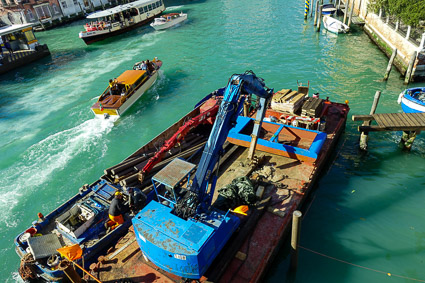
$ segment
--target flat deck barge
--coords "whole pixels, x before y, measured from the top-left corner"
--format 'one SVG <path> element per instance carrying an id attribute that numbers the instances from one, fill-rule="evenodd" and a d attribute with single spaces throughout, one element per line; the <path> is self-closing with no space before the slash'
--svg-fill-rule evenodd
<path id="1" fill-rule="evenodd" d="M 247 176 L 252 180 L 257 180 L 257 196 L 261 195 L 256 207 L 251 207 L 245 223 L 232 237 L 199 282 L 259 282 L 278 250 L 280 243 L 291 226 L 292 213 L 301 206 L 320 175 L 338 140 L 344 129 L 349 109 L 348 105 L 321 100 L 322 107 L 316 107 L 316 117 L 321 119 L 322 123 L 317 132 L 323 133 L 327 136 L 316 155 L 312 153 L 300 153 L 286 146 L 283 152 L 272 148 L 269 152 L 260 151 L 261 141 L 275 139 L 284 145 L 295 145 L 299 147 L 312 148 L 314 143 L 311 136 L 298 132 L 296 128 L 280 128 L 279 132 L 273 133 L 270 125 L 263 123 L 262 129 L 256 152 L 256 162 L 247 162 L 248 149 L 235 134 L 229 134 L 228 145 L 219 169 L 217 187 L 214 198 L 216 198 L 218 189 L 232 182 L 235 177 Z M 140 249 L 136 240 L 133 226 L 126 235 L 119 240 L 115 246 L 100 256 L 98 261 L 90 266 L 91 273 L 102 282 L 115 282 L 126 279 L 130 282 L 181 282 L 182 278 L 164 271 L 148 261 Z M 276 122 L 277 126 L 287 123 L 294 125 L 294 121 L 298 121 L 297 126 L 304 124 L 309 128 L 318 120 L 301 118 L 301 113 L 308 114 L 308 110 L 301 107 L 302 111 L 297 111 L 298 115 L 269 109 L 265 116 Z M 317 103 L 310 98 L 304 101 L 304 106 L 308 103 Z"/>

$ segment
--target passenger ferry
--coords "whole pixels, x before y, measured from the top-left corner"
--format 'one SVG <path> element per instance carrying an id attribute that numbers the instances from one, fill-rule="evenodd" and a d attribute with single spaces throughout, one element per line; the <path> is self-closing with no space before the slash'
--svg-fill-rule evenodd
<path id="1" fill-rule="evenodd" d="M 32 62 L 51 54 L 46 44 L 40 44 L 34 34 L 32 24 L 20 24 L 18 25 L 13 25 L 0 28 L 0 75 L 5 74 L 16 68 L 27 65 Z"/>
<path id="2" fill-rule="evenodd" d="M 110 80 L 109 85 L 99 98 L 97 102 L 90 108 L 97 117 L 106 118 L 113 117 L 114 120 L 118 119 L 121 115 L 133 105 L 155 82 L 158 76 L 158 71 L 162 65 L 162 61 L 155 57 L 152 61 L 140 62 L 135 63 L 132 70 L 127 70 L 114 80 Z"/>
<path id="3" fill-rule="evenodd" d="M 120 34 L 141 26 L 149 22 L 166 9 L 162 0 L 139 0 L 127 4 L 121 5 L 102 11 L 87 16 L 87 19 L 95 20 L 84 26 L 86 30 L 79 32 L 79 38 L 83 39 L 86 44 L 88 45 L 95 42 L 103 40 L 106 38 Z"/>

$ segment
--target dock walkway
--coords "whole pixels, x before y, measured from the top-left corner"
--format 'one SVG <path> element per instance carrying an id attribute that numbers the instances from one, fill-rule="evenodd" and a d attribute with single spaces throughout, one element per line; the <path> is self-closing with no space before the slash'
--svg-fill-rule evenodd
<path id="1" fill-rule="evenodd" d="M 384 114 L 362 115 L 353 115 L 352 117 L 353 121 L 371 121 L 375 120 L 378 125 L 363 125 L 358 128 L 360 132 L 383 131 L 418 131 L 425 130 L 425 113 L 386 113 Z"/>

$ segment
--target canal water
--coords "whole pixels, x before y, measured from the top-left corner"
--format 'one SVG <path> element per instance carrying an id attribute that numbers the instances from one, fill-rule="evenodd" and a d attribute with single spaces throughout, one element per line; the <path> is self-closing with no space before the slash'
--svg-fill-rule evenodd
<path id="1" fill-rule="evenodd" d="M 188 13 L 188 21 L 178 28 L 158 32 L 147 26 L 88 47 L 77 36 L 85 22 L 81 21 L 36 34 L 40 41 L 49 45 L 52 55 L 0 78 L 0 259 L 0 282 L 20 281 L 18 273 L 19 261 L 13 246 L 13 238 L 36 220 L 38 211 L 46 214 L 75 194 L 83 184 L 92 182 L 102 175 L 104 169 L 121 161 L 188 111 L 204 95 L 225 85 L 232 74 L 252 70 L 274 89 L 296 88 L 297 80 L 304 83 L 310 82 L 311 92 L 338 102 L 348 100 L 351 110 L 345 133 L 303 211 L 298 271 L 295 282 L 408 282 L 425 280 L 424 258 L 425 244 L 424 135 L 419 135 L 410 153 L 397 148 L 401 133 L 383 132 L 370 134 L 369 152 L 361 153 L 358 149 L 358 124 L 351 121 L 352 114 L 368 114 L 375 91 L 380 90 L 382 94 L 377 112 L 401 112 L 396 100 L 398 95 L 404 88 L 399 72 L 393 71 L 388 82 L 382 81 L 388 60 L 359 28 L 354 29 L 352 33 L 338 36 L 325 31 L 315 32 L 311 19 L 303 20 L 304 4 L 302 0 L 247 0 L 243 1 L 229 0 L 165 0 L 168 11 Z M 90 108 L 107 85 L 108 80 L 115 77 L 138 61 L 155 57 L 164 61 L 158 82 L 116 123 L 93 118 Z M 266 282 L 285 282 L 289 259 L 286 241 L 268 272 Z"/>

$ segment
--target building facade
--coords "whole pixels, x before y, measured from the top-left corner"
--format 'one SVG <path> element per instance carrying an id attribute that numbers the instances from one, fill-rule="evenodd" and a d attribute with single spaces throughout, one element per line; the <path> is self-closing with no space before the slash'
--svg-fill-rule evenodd
<path id="1" fill-rule="evenodd" d="M 112 4 L 107 0 L 0 0 L 0 26 L 7 25 L 31 23 L 39 23 L 45 26 L 53 26 L 56 24 L 71 20 L 79 17 L 83 17 L 86 13 L 101 9 L 105 6 L 109 6 Z"/>

